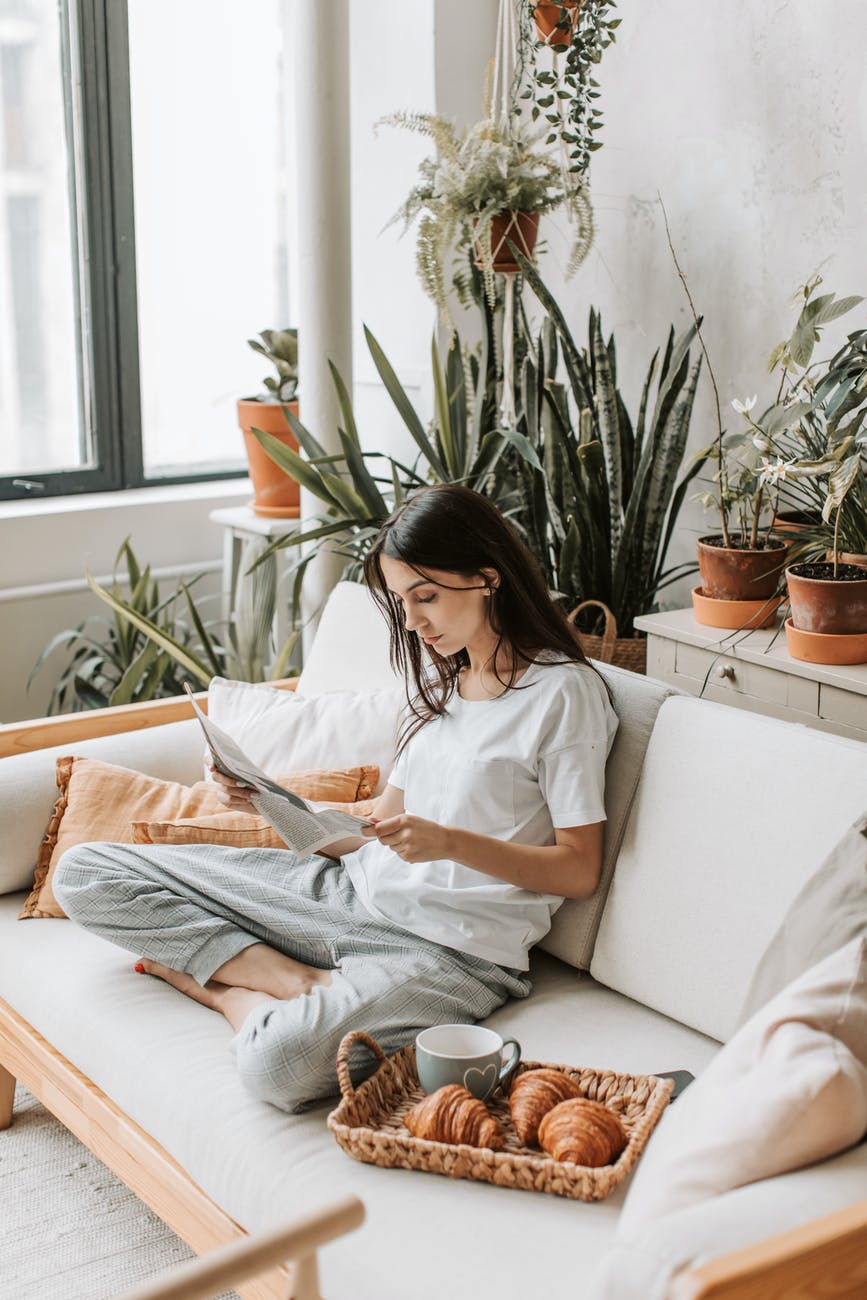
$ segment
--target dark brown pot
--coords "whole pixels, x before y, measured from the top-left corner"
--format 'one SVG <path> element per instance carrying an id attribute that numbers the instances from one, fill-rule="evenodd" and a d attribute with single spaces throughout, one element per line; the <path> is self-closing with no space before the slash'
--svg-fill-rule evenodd
<path id="1" fill-rule="evenodd" d="M 490 243 L 493 260 L 493 269 L 498 272 L 515 273 L 520 271 L 507 241 L 511 241 L 526 258 L 531 259 L 538 235 L 539 216 L 538 212 L 505 211 L 495 215 L 492 219 L 490 227 Z M 484 265 L 477 242 L 476 247 L 477 256 L 476 265 L 480 267 Z"/>
<path id="2" fill-rule="evenodd" d="M 268 517 L 297 517 L 300 512 L 300 486 L 268 456 L 252 432 L 255 428 L 272 435 L 294 451 L 298 451 L 298 443 L 291 432 L 281 404 L 277 402 L 262 402 L 244 399 L 238 402 L 238 420 L 243 433 L 249 466 L 249 473 L 254 489 L 253 509 L 256 514 Z M 293 414 L 298 415 L 298 402 L 286 403 Z"/>
<path id="3" fill-rule="evenodd" d="M 833 564 L 829 562 L 792 565 L 786 572 L 792 623 L 796 630 L 820 634 L 843 635 L 856 635 L 867 633 L 867 574 L 860 566 L 843 564 L 838 566 L 838 578 L 833 578 Z"/>
<path id="4" fill-rule="evenodd" d="M 764 548 L 734 547 L 728 548 L 723 545 L 721 537 L 707 536 L 697 540 L 697 548 L 702 594 L 711 599 L 752 600 L 767 599 L 773 595 L 780 582 L 789 547 L 785 540 L 772 538 Z"/>
<path id="5" fill-rule="evenodd" d="M 581 5 L 581 0 L 561 0 L 561 4 L 546 0 L 541 0 L 534 6 L 534 16 L 539 40 L 555 48 L 568 47 L 572 39 Z"/>

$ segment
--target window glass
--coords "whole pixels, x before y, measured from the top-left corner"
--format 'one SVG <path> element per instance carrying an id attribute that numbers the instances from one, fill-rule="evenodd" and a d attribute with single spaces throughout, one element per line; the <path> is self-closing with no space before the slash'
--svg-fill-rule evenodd
<path id="1" fill-rule="evenodd" d="M 284 74 L 285 45 L 279 0 L 129 0 L 130 73 L 143 455 L 147 474 L 243 462 L 243 447 L 234 408 L 238 398 L 260 391 L 269 363 L 248 349 L 246 340 L 263 329 L 288 325 L 286 139 L 291 85 Z"/>
<path id="2" fill-rule="evenodd" d="M 77 254 L 71 217 L 73 192 L 63 94 L 61 22 L 57 0 L 0 0 L 0 476 L 82 468 L 88 461 L 76 357 L 79 314 L 76 268 Z"/>

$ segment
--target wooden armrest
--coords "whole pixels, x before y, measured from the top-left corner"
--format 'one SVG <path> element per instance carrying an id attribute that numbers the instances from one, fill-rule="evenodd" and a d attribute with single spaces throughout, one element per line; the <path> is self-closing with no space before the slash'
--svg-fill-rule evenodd
<path id="1" fill-rule="evenodd" d="M 294 1300 L 320 1300 L 318 1287 L 315 1252 L 320 1246 L 360 1226 L 365 1216 L 363 1204 L 357 1197 L 348 1196 L 323 1209 L 308 1214 L 280 1227 L 232 1244 L 174 1269 L 166 1276 L 133 1291 L 127 1292 L 118 1300 L 204 1300 L 289 1260 L 297 1261 L 291 1288 L 286 1293 Z"/>
<path id="2" fill-rule="evenodd" d="M 135 703 L 0 725 L 0 758 L 94 738 L 158 726 L 192 717 L 192 710 L 186 694 L 142 703 Z M 267 683 L 275 688 L 295 690 L 299 678 L 295 677 Z M 206 712 L 207 708 L 207 691 L 195 695 Z"/>
<path id="3" fill-rule="evenodd" d="M 776 1300 L 796 1296 L 801 1300 L 855 1300 L 867 1294 L 867 1204 L 866 1200 L 787 1232 L 777 1235 L 746 1249 L 723 1256 L 682 1276 L 671 1287 L 670 1300 Z"/>

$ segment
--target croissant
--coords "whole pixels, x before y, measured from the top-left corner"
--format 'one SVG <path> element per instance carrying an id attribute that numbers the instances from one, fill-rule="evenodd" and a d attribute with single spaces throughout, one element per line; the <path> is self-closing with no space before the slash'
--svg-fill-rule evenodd
<path id="1" fill-rule="evenodd" d="M 484 1104 L 461 1085 L 451 1084 L 440 1088 L 412 1107 L 404 1119 L 405 1126 L 414 1136 L 424 1139 L 448 1143 L 462 1143 L 473 1146 L 502 1150 L 505 1144 L 505 1135 Z"/>
<path id="2" fill-rule="evenodd" d="M 595 1168 L 613 1163 L 626 1145 L 627 1138 L 619 1117 L 605 1105 L 583 1098 L 576 1098 L 558 1104 L 544 1116 L 539 1126 L 538 1139 L 541 1146 L 557 1161 L 566 1161 Z"/>
<path id="3" fill-rule="evenodd" d="M 562 1101 L 581 1096 L 580 1088 L 573 1079 L 559 1070 L 547 1068 L 526 1071 L 517 1076 L 512 1086 L 509 1098 L 509 1104 L 516 1133 L 523 1144 L 528 1145 L 537 1143 L 539 1125 L 545 1114 Z"/>

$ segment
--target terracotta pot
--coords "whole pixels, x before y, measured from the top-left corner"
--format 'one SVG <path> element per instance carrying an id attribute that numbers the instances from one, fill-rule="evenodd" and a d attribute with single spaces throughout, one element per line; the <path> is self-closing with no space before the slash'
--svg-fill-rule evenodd
<path id="1" fill-rule="evenodd" d="M 505 211 L 495 215 L 492 219 L 490 227 L 490 243 L 493 256 L 493 269 L 498 272 L 515 273 L 520 271 L 507 241 L 511 241 L 526 258 L 531 259 L 538 235 L 539 216 L 537 212 Z M 482 268 L 483 264 L 478 243 L 476 247 L 477 258 L 476 265 Z"/>
<path id="2" fill-rule="evenodd" d="M 249 472 L 254 488 L 253 511 L 259 516 L 297 518 L 300 513 L 300 486 L 268 456 L 252 432 L 255 428 L 274 436 L 291 449 L 297 451 L 299 445 L 290 430 L 281 403 L 246 400 L 238 401 L 238 419 L 243 433 L 249 465 Z M 297 416 L 298 402 L 287 403 L 290 410 Z"/>
<path id="3" fill-rule="evenodd" d="M 789 547 L 786 540 L 771 538 L 769 545 L 762 548 L 736 547 L 728 548 L 722 545 L 722 537 L 707 536 L 697 540 L 697 550 L 702 592 L 707 598 L 725 600 L 764 600 L 772 596 L 779 585 Z"/>
<path id="4" fill-rule="evenodd" d="M 820 521 L 818 517 L 812 517 L 805 513 L 797 511 L 783 511 L 774 515 L 772 526 L 772 532 L 779 535 L 796 534 L 808 528 L 816 527 Z"/>
<path id="5" fill-rule="evenodd" d="M 744 630 L 768 627 L 774 623 L 778 608 L 783 599 L 782 595 L 763 599 L 749 600 L 715 599 L 706 596 L 700 586 L 692 589 L 693 611 L 697 623 L 722 629 Z"/>
<path id="6" fill-rule="evenodd" d="M 581 6 L 581 0 L 562 0 L 562 3 L 554 3 L 549 0 L 542 0 L 534 6 L 534 16 L 539 40 L 555 48 L 569 46 L 574 32 Z"/>
<path id="7" fill-rule="evenodd" d="M 840 563 L 862 567 L 867 567 L 867 554 L 839 552 L 838 559 Z M 827 558 L 833 561 L 833 553 L 828 553 Z"/>
<path id="8" fill-rule="evenodd" d="M 842 565 L 838 567 L 838 578 L 833 577 L 833 565 L 830 561 L 810 564 L 796 564 L 787 569 L 786 575 L 791 611 L 791 620 L 795 630 L 827 635 L 854 635 L 867 634 L 867 573 L 860 566 Z"/>
<path id="9" fill-rule="evenodd" d="M 837 635 L 814 633 L 795 628 L 790 617 L 785 624 L 785 628 L 788 652 L 792 658 L 809 663 L 831 665 L 850 665 L 867 663 L 867 632 L 860 634 Z"/>

